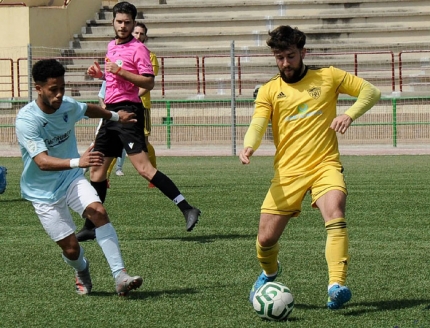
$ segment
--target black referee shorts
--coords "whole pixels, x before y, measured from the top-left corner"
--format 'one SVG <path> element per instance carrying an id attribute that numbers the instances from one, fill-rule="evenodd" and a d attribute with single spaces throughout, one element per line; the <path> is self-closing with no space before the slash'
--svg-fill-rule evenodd
<path id="1" fill-rule="evenodd" d="M 118 122 L 108 120 L 104 120 L 96 137 L 94 150 L 102 152 L 107 157 L 121 157 L 123 148 L 126 150 L 127 154 L 133 154 L 142 152 L 147 152 L 146 142 L 145 144 L 144 125 L 145 120 L 144 113 L 144 109 L 142 103 L 120 102 L 121 103 L 107 104 L 107 110 L 117 112 L 120 110 L 135 113 L 137 121 L 136 123 L 127 123 L 125 124 Z"/>

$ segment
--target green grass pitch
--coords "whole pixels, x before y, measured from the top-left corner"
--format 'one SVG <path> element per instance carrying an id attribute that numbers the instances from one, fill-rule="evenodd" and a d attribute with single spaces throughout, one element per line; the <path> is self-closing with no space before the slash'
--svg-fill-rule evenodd
<path id="1" fill-rule="evenodd" d="M 255 241 L 261 203 L 269 186 L 273 171 L 272 158 L 256 156 L 249 166 L 242 166 L 237 157 L 158 157 L 159 169 L 168 175 L 178 186 L 189 202 L 202 210 L 201 220 L 193 232 L 186 233 L 184 220 L 178 209 L 156 189 L 147 189 L 147 182 L 140 178 L 126 159 L 124 177 L 113 176 L 105 205 L 118 234 L 126 266 L 131 274 L 143 275 L 144 285 L 125 299 L 118 298 L 114 292 L 114 285 L 107 263 L 95 241 L 82 244 L 92 265 L 93 294 L 81 298 L 74 291 L 74 273 L 62 260 L 59 248 L 45 234 L 30 203 L 20 198 L 19 181 L 22 165 L 20 158 L 1 158 L 0 164 L 8 168 L 8 188 L 0 197 L 0 238 L 1 260 L 0 327 L 290 327 L 364 327 L 414 328 L 430 326 L 430 238 L 429 229 L 430 207 L 430 156 L 342 156 L 349 193 L 347 209 L 351 260 L 348 280 L 353 296 L 347 307 L 336 312 L 325 309 L 327 274 L 324 252 L 326 232 L 318 211 L 310 208 L 310 198 L 306 196 L 301 216 L 291 221 L 282 237 L 280 257 L 285 272 L 277 279 L 290 288 L 295 298 L 295 307 L 287 322 L 267 322 L 259 319 L 248 302 L 249 289 L 260 272 L 255 255 Z M 84 221 L 74 215 L 78 229 Z"/>

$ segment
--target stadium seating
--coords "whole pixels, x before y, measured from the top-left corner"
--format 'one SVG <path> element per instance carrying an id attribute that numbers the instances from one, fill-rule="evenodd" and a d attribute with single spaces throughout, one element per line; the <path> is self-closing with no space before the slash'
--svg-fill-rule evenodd
<path id="1" fill-rule="evenodd" d="M 241 66 L 243 74 L 240 84 L 239 95 L 250 95 L 256 84 L 263 82 L 261 73 L 270 74 L 275 71 L 270 57 L 254 56 L 268 53 L 265 41 L 268 31 L 279 25 L 286 24 L 297 27 L 306 32 L 308 39 L 307 45 L 310 55 L 307 59 L 316 64 L 323 65 L 334 64 L 350 71 L 356 70 L 357 64 L 350 56 L 340 56 L 339 52 L 369 52 L 367 57 L 363 55 L 358 60 L 358 65 L 363 68 L 356 73 L 372 81 L 378 81 L 386 92 L 392 91 L 392 83 L 399 84 L 398 74 L 393 75 L 391 66 L 394 59 L 396 72 L 400 53 L 405 50 L 430 49 L 428 36 L 430 32 L 430 2 L 421 0 L 364 0 L 358 1 L 322 0 L 309 1 L 295 0 L 261 0 L 257 1 L 221 0 L 214 2 L 183 0 L 165 0 L 149 1 L 137 0 L 132 2 L 139 8 L 138 20 L 142 20 L 149 28 L 148 47 L 161 58 L 165 57 L 163 76 L 163 89 L 158 88 L 154 93 L 155 97 L 175 97 L 200 93 L 219 95 L 229 94 L 229 88 L 224 82 L 229 80 L 230 49 L 233 39 L 237 56 L 241 56 Z M 88 57 L 94 56 L 103 58 L 107 43 L 114 35 L 111 24 L 113 3 L 109 0 L 70 42 L 70 48 L 62 53 L 67 56 Z M 402 84 L 408 85 L 410 90 L 425 87 L 428 82 L 428 75 L 417 62 L 424 61 L 429 56 L 424 54 L 418 58 L 405 58 Z M 87 77 L 83 84 L 88 87 L 81 91 L 76 86 L 74 96 L 85 96 L 94 95 L 99 83 L 91 81 Z M 78 64 L 69 66 L 75 69 L 80 65 L 84 66 L 81 59 Z M 197 78 L 201 80 L 200 87 L 196 85 Z M 193 57 L 198 55 L 198 63 Z"/>

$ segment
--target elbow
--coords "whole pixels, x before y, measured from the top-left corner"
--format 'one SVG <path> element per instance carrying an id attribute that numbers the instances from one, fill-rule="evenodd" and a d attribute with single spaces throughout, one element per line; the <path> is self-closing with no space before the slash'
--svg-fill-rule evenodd
<path id="1" fill-rule="evenodd" d="M 36 164 L 41 171 L 47 171 L 51 170 L 51 168 L 47 160 L 39 158 L 38 158 L 34 160 Z"/>
<path id="2" fill-rule="evenodd" d="M 49 165 L 48 167 L 47 163 L 41 162 L 43 163 L 37 163 L 38 166 L 41 171 L 49 171 Z"/>
<path id="3" fill-rule="evenodd" d="M 380 89 L 376 89 L 376 96 L 377 100 L 380 100 L 381 96 L 381 92 Z"/>
<path id="4" fill-rule="evenodd" d="M 145 89 L 147 89 L 149 90 L 149 91 L 153 89 L 155 85 L 155 81 L 152 79 L 153 80 L 149 83 L 149 87 Z"/>

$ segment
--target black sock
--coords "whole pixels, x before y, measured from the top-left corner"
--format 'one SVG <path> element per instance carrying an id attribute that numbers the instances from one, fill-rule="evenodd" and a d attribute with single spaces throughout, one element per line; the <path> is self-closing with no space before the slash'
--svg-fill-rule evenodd
<path id="1" fill-rule="evenodd" d="M 97 193 L 102 203 L 106 202 L 105 201 L 108 187 L 107 180 L 103 180 L 105 181 L 97 182 L 90 181 L 91 185 L 93 186 Z"/>
<path id="2" fill-rule="evenodd" d="M 97 192 L 99 197 L 103 204 L 104 202 L 106 197 L 107 191 L 107 180 L 100 182 L 96 182 L 90 181 L 91 185 L 94 187 Z M 95 228 L 95 226 L 92 221 L 91 221 L 88 219 L 86 219 L 84 225 L 84 227 L 90 230 Z"/>
<path id="3" fill-rule="evenodd" d="M 179 190 L 172 180 L 167 176 L 158 170 L 150 182 L 156 186 L 163 194 L 173 201 L 179 196 L 182 196 Z M 182 212 L 193 207 L 184 199 L 176 204 Z"/>

